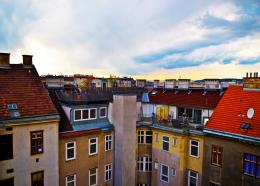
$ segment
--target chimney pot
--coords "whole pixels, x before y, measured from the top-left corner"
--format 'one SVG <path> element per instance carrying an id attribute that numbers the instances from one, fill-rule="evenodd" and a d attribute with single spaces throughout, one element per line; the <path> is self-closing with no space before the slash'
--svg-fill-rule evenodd
<path id="1" fill-rule="evenodd" d="M 10 53 L 0 53 L 0 67 L 9 67 L 10 63 Z"/>
<path id="2" fill-rule="evenodd" d="M 34 56 L 30 55 L 23 55 L 23 65 L 27 66 L 31 66 L 32 64 L 32 57 Z"/>
<path id="3" fill-rule="evenodd" d="M 252 72 L 250 72 L 250 78 L 252 78 Z"/>
<path id="4" fill-rule="evenodd" d="M 248 78 L 248 71 L 246 74 L 246 78 Z"/>

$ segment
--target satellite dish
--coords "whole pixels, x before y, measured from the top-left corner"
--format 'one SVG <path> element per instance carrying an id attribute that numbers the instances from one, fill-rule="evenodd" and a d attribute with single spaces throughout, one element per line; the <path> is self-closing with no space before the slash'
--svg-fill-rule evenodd
<path id="1" fill-rule="evenodd" d="M 250 120 L 253 116 L 254 114 L 254 109 L 253 108 L 249 108 L 247 112 L 247 116 Z"/>

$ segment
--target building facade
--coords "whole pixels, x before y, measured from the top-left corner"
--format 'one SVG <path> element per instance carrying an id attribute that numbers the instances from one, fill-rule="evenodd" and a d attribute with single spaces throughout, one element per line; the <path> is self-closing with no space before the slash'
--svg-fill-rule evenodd
<path id="1" fill-rule="evenodd" d="M 0 144 L 1 148 L 0 159 L 0 185 L 8 186 L 19 185 L 58 185 L 59 181 L 58 160 L 58 126 L 59 116 L 52 102 L 42 84 L 39 76 L 32 62 L 32 56 L 23 55 L 23 64 L 9 64 L 9 54 L 1 53 L 0 56 Z"/>

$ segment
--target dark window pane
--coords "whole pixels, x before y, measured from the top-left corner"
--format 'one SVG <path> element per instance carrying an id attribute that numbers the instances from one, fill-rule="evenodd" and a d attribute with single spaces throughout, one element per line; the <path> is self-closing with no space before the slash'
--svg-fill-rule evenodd
<path id="1" fill-rule="evenodd" d="M 44 173 L 43 171 L 39 171 L 39 172 L 32 173 L 31 176 L 31 182 L 32 184 L 30 185 L 35 186 L 44 186 Z"/>
<path id="2" fill-rule="evenodd" d="M 168 151 L 169 151 L 169 143 L 165 142 L 163 142 L 163 150 Z"/>
<path id="3" fill-rule="evenodd" d="M 90 109 L 90 118 L 92 119 L 96 118 L 96 109 Z"/>
<path id="4" fill-rule="evenodd" d="M 0 180 L 0 186 L 14 186 L 14 178 L 9 178 L 11 179 Z"/>
<path id="5" fill-rule="evenodd" d="M 152 136 L 146 136 L 146 142 L 147 144 L 151 144 L 152 142 Z"/>
<path id="6" fill-rule="evenodd" d="M 36 132 L 31 132 L 31 155 L 42 153 L 43 153 L 43 131 L 34 131 Z"/>
<path id="7" fill-rule="evenodd" d="M 75 110 L 75 120 L 81 120 L 81 110 Z"/>
<path id="8" fill-rule="evenodd" d="M 74 157 L 74 149 L 68 149 L 67 152 L 67 158 L 69 159 Z"/>
<path id="9" fill-rule="evenodd" d="M 105 117 L 106 115 L 106 108 L 101 108 L 100 111 L 100 115 L 101 117 Z"/>
<path id="10" fill-rule="evenodd" d="M 83 110 L 82 113 L 83 111 L 82 115 L 83 113 L 83 118 L 81 119 L 89 119 L 89 110 Z"/>
<path id="11" fill-rule="evenodd" d="M 8 134 L 10 135 L 0 135 L 0 147 L 1 151 L 0 156 L 0 161 L 2 160 L 6 160 L 14 158 L 13 157 L 13 139 L 12 134 Z"/>
<path id="12" fill-rule="evenodd" d="M 191 155 L 196 156 L 198 156 L 198 148 L 193 146 L 191 148 Z"/>

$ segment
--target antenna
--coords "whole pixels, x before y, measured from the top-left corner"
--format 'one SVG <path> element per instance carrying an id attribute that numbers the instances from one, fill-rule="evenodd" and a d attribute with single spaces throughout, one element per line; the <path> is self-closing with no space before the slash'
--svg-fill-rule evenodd
<path id="1" fill-rule="evenodd" d="M 247 116 L 250 120 L 253 116 L 254 114 L 254 109 L 253 108 L 249 108 L 247 112 Z"/>

